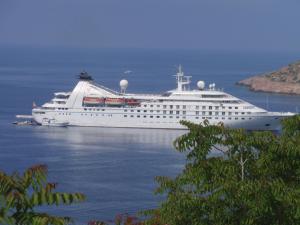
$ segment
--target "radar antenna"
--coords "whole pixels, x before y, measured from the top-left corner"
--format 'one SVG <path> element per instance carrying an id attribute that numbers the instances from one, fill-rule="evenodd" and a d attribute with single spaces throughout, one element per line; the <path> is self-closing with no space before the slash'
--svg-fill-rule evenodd
<path id="1" fill-rule="evenodd" d="M 185 76 L 181 65 L 178 66 L 178 71 L 176 75 L 173 75 L 176 77 L 177 85 L 177 91 L 184 91 L 189 90 L 189 88 L 190 80 L 191 76 Z"/>

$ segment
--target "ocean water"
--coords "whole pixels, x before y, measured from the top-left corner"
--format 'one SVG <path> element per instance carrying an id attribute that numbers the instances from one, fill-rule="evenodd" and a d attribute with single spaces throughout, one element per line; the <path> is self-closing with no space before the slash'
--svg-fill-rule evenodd
<path id="1" fill-rule="evenodd" d="M 82 192 L 86 194 L 87 198 L 86 202 L 72 206 L 44 209 L 51 213 L 72 216 L 79 224 L 83 224 L 92 219 L 111 220 L 117 213 L 128 213 L 133 214 L 141 210 L 156 207 L 163 197 L 154 195 L 155 184 L 154 177 L 159 175 L 176 176 L 184 166 L 185 156 L 173 150 L 172 143 L 184 131 L 168 130 L 70 127 L 66 128 L 30 126 L 15 126 L 11 124 L 15 119 L 15 114 L 30 114 L 33 100 L 39 105 L 52 98 L 54 92 L 72 90 L 77 81 L 77 75 L 83 70 L 89 72 L 97 82 L 110 88 L 118 90 L 119 80 L 126 78 L 129 82 L 128 92 L 143 92 L 152 93 L 163 92 L 174 88 L 176 84 L 173 76 L 176 72 L 176 65 L 182 65 L 186 74 L 192 76 L 192 87 L 196 87 L 197 80 L 203 80 L 208 84 L 214 82 L 217 86 L 234 95 L 261 107 L 276 111 L 290 111 L 295 112 L 300 106 L 300 96 L 259 93 L 250 92 L 244 87 L 236 86 L 235 82 L 252 75 L 275 70 L 287 64 L 300 59 L 300 53 L 273 53 L 233 52 L 186 50 L 96 49 L 61 49 L 15 48 L 1 47 L 0 55 L 0 169 L 10 173 L 14 171 L 21 171 L 30 166 L 37 163 L 47 164 L 49 168 L 49 181 L 58 182 L 60 191 L 77 192 Z M 132 70 L 131 74 L 123 74 L 127 70 Z"/>

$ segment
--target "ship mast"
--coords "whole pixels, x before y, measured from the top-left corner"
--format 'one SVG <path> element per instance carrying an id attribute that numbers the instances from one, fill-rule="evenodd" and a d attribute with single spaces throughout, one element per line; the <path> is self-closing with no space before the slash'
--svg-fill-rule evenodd
<path id="1" fill-rule="evenodd" d="M 177 74 L 175 75 L 177 83 L 177 91 L 184 91 L 189 90 L 189 88 L 190 80 L 191 76 L 185 76 L 183 70 L 182 72 L 182 67 L 183 66 L 179 65 Z"/>

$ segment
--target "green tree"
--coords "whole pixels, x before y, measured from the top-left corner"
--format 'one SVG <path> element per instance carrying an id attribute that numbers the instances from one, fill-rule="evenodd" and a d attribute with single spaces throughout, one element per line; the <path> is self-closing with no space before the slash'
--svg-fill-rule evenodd
<path id="1" fill-rule="evenodd" d="M 155 178 L 159 184 L 157 193 L 166 194 L 166 200 L 162 202 L 159 208 L 148 212 L 153 217 L 146 223 L 151 224 L 186 225 L 200 225 L 204 224 L 219 225 L 251 224 L 268 225 L 293 225 L 300 224 L 300 117 L 296 116 L 283 121 L 283 126 L 281 134 L 277 135 L 271 132 L 265 131 L 247 132 L 241 129 L 228 129 L 221 124 L 217 126 L 209 125 L 206 121 L 203 125 L 198 125 L 184 121 L 180 122 L 188 128 L 189 132 L 178 138 L 173 144 L 178 151 L 185 153 L 187 162 L 182 172 L 174 178 L 164 177 Z"/>
<path id="2" fill-rule="evenodd" d="M 36 210 L 37 206 L 50 205 L 71 204 L 77 202 L 82 202 L 86 197 L 80 193 L 65 193 L 55 192 L 57 185 L 56 183 L 47 183 L 47 167 L 44 165 L 36 165 L 28 169 L 21 175 L 18 173 L 13 173 L 12 175 L 8 175 L 3 172 L 0 172 L 0 224 L 6 225 L 10 224 L 17 225 L 64 225 L 71 224 L 72 222 L 71 218 L 54 216 Z"/>

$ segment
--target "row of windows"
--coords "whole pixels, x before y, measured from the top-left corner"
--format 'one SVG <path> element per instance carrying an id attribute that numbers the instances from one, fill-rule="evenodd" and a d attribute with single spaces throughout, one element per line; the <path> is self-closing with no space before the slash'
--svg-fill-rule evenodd
<path id="1" fill-rule="evenodd" d="M 168 109 L 166 108 L 173 109 L 186 109 L 187 107 L 186 105 L 182 105 L 182 107 L 179 106 L 181 105 L 162 105 L 163 109 Z M 213 109 L 213 106 L 201 106 L 202 110 L 208 109 L 211 110 Z M 214 107 L 215 110 L 219 110 L 220 108 L 224 109 L 227 107 L 221 106 L 223 107 L 218 106 L 214 106 Z M 151 108 L 155 106 L 158 108 L 160 108 L 160 105 L 144 105 L 144 107 L 150 106 Z M 235 106 L 236 107 L 229 106 L 228 109 L 239 109 L 239 107 Z M 200 106 L 195 106 L 196 110 L 201 108 L 200 107 Z"/>
<path id="2" fill-rule="evenodd" d="M 210 115 L 210 116 L 214 115 L 218 116 L 219 115 L 226 115 L 226 112 L 218 112 L 206 111 L 208 112 L 203 111 L 202 110 L 201 115 Z M 169 111 L 163 110 L 163 114 L 165 115 L 166 114 L 186 115 L 186 111 L 182 111 L 182 113 L 179 112 L 181 111 Z M 238 113 L 240 112 L 234 112 L 234 115 L 245 115 L 246 113 L 244 112 Z M 200 112 L 196 110 L 195 115 L 200 115 Z M 233 112 L 228 112 L 227 115 L 233 115 Z M 147 113 L 147 110 L 143 110 L 143 112 Z M 59 115 L 64 115 L 64 113 L 59 113 Z M 153 110 L 148 111 L 151 113 L 153 113 Z M 155 112 L 157 112 L 157 113 L 161 113 L 160 112 L 159 110 Z M 246 114 L 251 114 L 251 112 L 246 112 L 248 113 Z M 124 110 L 124 112 L 127 112 L 127 110 Z M 131 110 L 131 112 L 134 112 L 134 110 Z M 137 112 L 140 112 L 140 110 L 137 110 Z M 101 111 L 105 111 L 104 109 Z M 68 115 L 68 113 L 65 114 Z M 71 115 L 70 112 L 69 115 Z M 97 110 L 92 110 L 95 111 Z M 98 109 L 97 111 L 99 111 Z"/>
<path id="3" fill-rule="evenodd" d="M 219 106 L 195 106 L 195 109 L 198 110 L 201 108 L 203 110 L 207 110 L 205 109 L 211 110 L 216 109 L 214 110 L 224 109 L 227 107 L 221 106 L 223 107 Z M 181 108 L 180 105 L 162 105 L 162 108 L 165 109 L 187 109 L 187 106 L 183 104 Z M 147 108 L 149 106 L 152 108 L 155 106 L 158 108 L 160 108 L 160 105 L 143 105 Z M 96 108 L 91 106 L 92 107 L 86 108 L 83 109 L 85 110 L 94 111 L 96 110 L 91 108 Z M 239 109 L 239 107 L 235 106 L 236 107 L 229 106 L 228 109 Z M 101 109 L 95 109 L 98 111 Z M 57 108 L 60 109 L 65 109 L 63 108 Z M 102 111 L 104 111 L 103 108 Z M 190 109 L 190 106 L 189 107 Z"/>
<path id="4" fill-rule="evenodd" d="M 126 118 L 129 117 L 134 118 L 132 117 L 141 118 L 167 118 L 167 116 L 149 116 L 145 115 L 143 116 L 139 115 L 133 116 L 135 115 L 124 115 L 122 116 Z M 234 118 L 231 117 L 229 117 L 226 119 L 230 120 L 234 119 L 235 120 L 240 120 L 238 119 L 244 120 L 248 118 L 241 117 L 243 118 L 236 117 Z M 203 120 L 206 119 L 213 119 L 213 117 L 195 117 L 195 119 L 198 119 L 202 118 Z M 214 117 L 215 120 L 219 120 L 220 119 L 225 120 L 226 118 L 224 117 L 220 118 L 218 117 Z M 168 116 L 168 118 L 175 118 L 179 119 L 180 118 L 179 116 L 174 117 L 172 116 Z M 186 119 L 186 117 L 184 116 L 181 117 L 183 119 Z M 248 119 L 250 120 L 253 118 L 249 117 Z"/>
<path id="5" fill-rule="evenodd" d="M 220 114 L 224 115 L 227 113 L 225 112 L 219 112 L 207 111 L 202 111 L 201 114 L 204 115 L 206 115 L 208 113 L 209 115 L 213 115 L 214 112 L 214 115 L 218 115 Z M 168 114 L 166 113 L 173 114 L 181 114 L 185 115 L 187 114 L 186 111 L 169 111 L 163 110 L 163 114 Z M 243 115 L 247 112 L 239 112 L 234 112 L 235 115 L 239 115 L 239 114 Z M 157 112 L 155 113 L 159 113 L 162 111 L 158 110 L 154 111 L 155 110 L 149 110 L 150 113 Z M 146 113 L 149 111 L 145 110 L 136 110 L 138 113 L 142 111 L 142 112 Z M 124 110 L 124 112 L 135 112 L 135 110 Z M 232 115 L 234 113 L 232 112 L 227 112 L 228 115 Z M 198 115 L 201 113 L 199 111 L 196 111 L 195 114 Z M 247 113 L 247 114 L 251 114 L 251 112 L 248 112 Z"/>
<path id="6" fill-rule="evenodd" d="M 129 117 L 134 118 L 132 117 L 141 118 L 167 118 L 167 116 L 161 116 L 143 115 L 123 115 L 123 117 Z M 226 119 L 230 120 L 235 119 L 235 120 L 242 119 L 240 120 L 244 120 L 247 118 L 242 117 L 242 118 L 237 117 L 233 118 L 229 117 Z M 99 116 L 99 114 L 90 114 L 84 113 L 86 114 L 81 113 L 81 116 L 85 115 L 86 116 L 90 115 L 91 116 Z M 59 113 L 59 115 L 71 115 L 71 113 Z M 112 114 L 102 114 L 102 116 L 105 116 L 112 117 Z M 212 119 L 212 117 L 202 117 L 202 119 Z M 180 117 L 179 116 L 173 117 L 174 116 L 169 116 L 169 118 L 180 118 Z M 182 116 L 181 118 L 184 119 L 186 119 L 186 116 Z M 214 117 L 214 119 L 218 120 L 219 119 L 218 117 Z M 195 117 L 195 119 L 199 119 L 201 117 Z M 222 117 L 222 120 L 225 120 L 225 117 Z M 250 120 L 253 118 L 249 117 L 248 119 Z"/>

